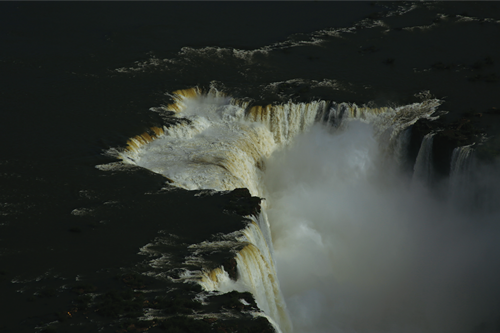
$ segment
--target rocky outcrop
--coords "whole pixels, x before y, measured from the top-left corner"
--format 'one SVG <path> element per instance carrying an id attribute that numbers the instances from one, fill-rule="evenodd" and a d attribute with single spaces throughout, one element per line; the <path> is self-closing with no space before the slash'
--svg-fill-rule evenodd
<path id="1" fill-rule="evenodd" d="M 85 331 L 111 333 L 138 332 L 241 332 L 271 333 L 276 331 L 268 319 L 263 315 L 251 293 L 234 291 L 227 293 L 206 292 L 190 275 L 200 271 L 209 271 L 222 266 L 232 280 L 238 279 L 236 254 L 248 244 L 234 241 L 228 235 L 243 231 L 251 222 L 246 216 L 260 213 L 260 198 L 252 197 L 247 189 L 236 189 L 228 192 L 186 191 L 155 182 L 164 178 L 137 167 L 121 177 L 131 177 L 132 172 L 141 180 L 140 184 L 162 186 L 161 190 L 152 190 L 146 195 L 139 193 L 132 200 L 124 201 L 122 188 L 109 187 L 109 191 L 122 202 L 110 211 L 94 210 L 92 217 L 100 220 L 119 221 L 123 227 L 125 220 L 141 221 L 141 226 L 155 227 L 159 224 L 168 229 L 168 233 L 161 232 L 139 251 L 139 261 L 133 260 L 129 264 L 119 267 L 117 276 L 115 270 L 87 276 L 77 283 L 65 282 L 67 286 L 59 292 L 54 289 L 45 288 L 37 298 L 50 299 L 61 296 L 68 304 L 61 307 L 53 315 L 38 319 L 40 332 L 73 332 L 77 326 Z M 80 237 L 89 234 L 88 229 L 83 228 L 75 235 Z M 111 239 L 116 232 L 114 228 L 107 238 Z"/>
<path id="2" fill-rule="evenodd" d="M 238 188 L 228 193 L 228 197 L 230 198 L 229 202 L 225 207 L 226 210 L 241 216 L 256 215 L 260 213 L 261 208 L 260 204 L 262 199 L 257 197 L 252 197 L 248 189 L 246 188 Z"/>

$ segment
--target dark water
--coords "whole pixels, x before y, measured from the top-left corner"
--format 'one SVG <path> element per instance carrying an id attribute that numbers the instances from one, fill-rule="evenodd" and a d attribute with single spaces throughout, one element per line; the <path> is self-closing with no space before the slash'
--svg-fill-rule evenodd
<path id="1" fill-rule="evenodd" d="M 140 270 L 144 257 L 136 253 L 160 234 L 177 234 L 186 242 L 200 242 L 207 235 L 238 230 L 237 216 L 221 214 L 226 198 L 195 197 L 193 193 L 160 191 L 165 181 L 162 177 L 140 169 L 107 173 L 95 169 L 95 165 L 113 161 L 102 153 L 111 147 L 124 146 L 128 138 L 143 132 L 151 126 L 161 126 L 165 119 L 148 109 L 169 103 L 168 92 L 193 86 L 214 87 L 236 97 L 253 99 L 257 104 L 322 99 L 383 105 L 409 103 L 418 100 L 414 95 L 425 90 L 444 101 L 441 109 L 450 111 L 445 121 L 451 122 L 468 113 L 473 124 L 491 137 L 487 144 L 490 159 L 498 156 L 499 145 L 494 136 L 499 130 L 500 7 L 497 2 L 465 3 L 367 3 L 363 2 L 305 3 L 81 3 L 10 3 L 0 4 L 0 36 L 3 50 L 0 56 L 0 92 L 2 157 L 0 161 L 0 273 L 2 308 L 0 332 L 30 332 L 42 330 L 48 323 L 62 331 L 94 331 L 116 321 L 112 319 L 61 316 L 75 307 L 75 285 L 87 283 L 101 293 L 124 287 L 121 275 Z M 211 221 L 211 226 L 201 230 L 200 219 Z M 156 279 L 147 286 L 163 288 Z M 180 251 L 173 245 L 170 252 Z"/>

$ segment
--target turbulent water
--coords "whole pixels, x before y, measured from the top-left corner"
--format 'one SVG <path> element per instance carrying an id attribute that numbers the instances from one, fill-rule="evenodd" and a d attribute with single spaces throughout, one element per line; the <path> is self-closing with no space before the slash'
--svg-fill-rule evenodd
<path id="1" fill-rule="evenodd" d="M 297 332 L 465 332 L 481 323 L 494 332 L 497 318 L 490 311 L 498 306 L 496 291 L 498 263 L 493 254 L 498 250 L 498 208 L 488 212 L 482 210 L 471 212 L 463 206 L 465 197 L 472 199 L 473 186 L 462 187 L 461 201 L 455 201 L 455 193 L 445 189 L 445 198 L 435 195 L 423 181 L 411 181 L 388 164 L 368 125 L 353 122 L 345 131 L 333 136 L 321 129 L 306 135 L 299 140 L 292 151 L 273 156 L 266 174 L 272 207 L 268 212 L 272 227 L 278 273 L 287 304 Z M 483 188 L 485 194 L 498 199 L 498 188 Z"/>
<path id="2" fill-rule="evenodd" d="M 129 140 L 126 150 L 110 150 L 110 154 L 118 155 L 124 163 L 137 165 L 164 175 L 176 186 L 188 189 L 208 189 L 223 191 L 246 186 L 253 195 L 265 198 L 260 223 L 255 219 L 239 240 L 249 244 L 236 255 L 239 277 L 238 281 L 232 281 L 222 267 L 203 274 L 199 282 L 208 291 L 251 291 L 261 309 L 284 332 L 318 332 L 460 332 L 491 319 L 484 310 L 497 307 L 495 296 L 489 292 L 496 285 L 496 261 L 490 261 L 487 254 L 500 249 L 493 240 L 500 232 L 500 227 L 494 224 L 500 212 L 464 211 L 453 199 L 457 180 L 465 176 L 470 147 L 457 148 L 452 159 L 450 184 L 441 197 L 431 192 L 433 132 L 423 138 L 412 176 L 399 169 L 405 148 L 407 130 L 420 118 L 435 119 L 439 100 L 428 99 L 408 106 L 376 109 L 326 101 L 257 106 L 228 97 L 213 89 L 205 94 L 195 88 L 173 93 L 174 104 L 164 107 L 164 112 L 176 111 L 175 117 L 183 121 L 175 125 L 157 128 Z M 489 188 L 487 195 L 494 196 L 497 190 Z M 266 240 L 270 225 L 272 238 Z"/>
<path id="3" fill-rule="evenodd" d="M 151 3 L 0 3 L 0 39 L 5 49 L 0 57 L 3 156 L 0 162 L 0 293 L 3 298 L 1 332 L 84 331 L 107 332 L 170 329 L 184 332 L 198 325 L 215 330 L 236 331 L 247 325 L 284 332 L 431 333 L 500 333 L 499 187 L 500 123 L 498 103 L 500 51 L 498 40 L 500 5 L 496 2 L 383 2 L 206 3 L 157 2 Z M 230 207 L 244 191 L 228 192 L 241 187 L 262 199 L 260 215 L 242 217 Z M 126 306 L 116 313 L 106 310 L 106 298 L 124 290 L 134 294 L 134 309 Z M 253 293 L 259 312 L 247 293 L 229 293 L 233 290 Z"/>

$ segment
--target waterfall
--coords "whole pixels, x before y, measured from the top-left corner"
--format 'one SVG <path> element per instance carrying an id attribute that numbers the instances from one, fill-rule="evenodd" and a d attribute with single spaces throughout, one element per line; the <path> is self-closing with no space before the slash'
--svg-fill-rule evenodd
<path id="1" fill-rule="evenodd" d="M 424 136 L 416 160 L 414 167 L 413 181 L 417 180 L 429 185 L 433 178 L 433 171 L 434 171 L 432 154 L 433 142 L 433 138 L 436 133 L 432 132 Z"/>
<path id="2" fill-rule="evenodd" d="M 288 103 L 277 105 L 258 106 L 228 97 L 214 89 L 205 94 L 197 88 L 178 91 L 172 94 L 174 103 L 162 108 L 175 113 L 173 117 L 179 121 L 162 128 L 153 127 L 147 132 L 131 138 L 123 150 L 112 149 L 109 153 L 119 157 L 123 163 L 140 166 L 167 177 L 173 185 L 187 189 L 209 189 L 224 191 L 246 187 L 254 197 L 269 198 L 265 179 L 266 161 L 276 152 L 285 150 L 293 146 L 296 138 L 308 132 L 316 125 L 336 132 L 350 122 L 366 123 L 360 130 L 372 129 L 374 137 L 383 143 L 383 151 L 390 155 L 399 150 L 406 130 L 420 118 L 435 119 L 432 115 L 440 102 L 432 99 L 409 105 L 393 108 L 378 108 L 360 107 L 354 104 L 329 102 L 320 100 L 307 103 Z M 260 309 L 278 325 L 283 332 L 290 332 L 292 327 L 281 292 L 274 261 L 273 239 L 270 227 L 273 222 L 268 220 L 266 211 L 274 204 L 265 200 L 262 205 L 262 213 L 257 217 L 247 217 L 253 220 L 238 239 L 244 246 L 236 255 L 238 281 L 233 281 L 222 267 L 201 273 L 197 278 L 205 290 L 227 292 L 232 290 L 249 291 L 253 294 Z M 346 162 L 350 171 L 362 175 L 369 166 L 369 156 L 362 151 L 356 152 Z M 432 146 L 432 135 L 423 146 Z M 431 154 L 421 147 L 422 156 Z M 110 166 L 97 166 L 106 171 Z M 366 140 L 373 140 L 372 136 L 366 136 Z M 419 165 L 425 163 L 419 160 Z"/>
<path id="3" fill-rule="evenodd" d="M 452 202 L 460 202 L 465 205 L 470 199 L 474 197 L 473 193 L 468 193 L 472 180 L 472 173 L 474 170 L 475 163 L 474 152 L 474 144 L 470 145 L 457 147 L 453 150 L 450 167 L 450 184 L 449 189 Z"/>
<path id="4" fill-rule="evenodd" d="M 474 159 L 473 155 L 474 151 L 473 145 L 466 145 L 468 146 L 457 147 L 453 150 L 450 168 L 450 176 L 451 182 L 458 185 L 457 183 L 468 178 L 469 177 L 474 165 Z"/>
<path id="5" fill-rule="evenodd" d="M 233 290 L 242 291 L 250 291 L 254 296 L 258 307 L 265 313 L 270 316 L 273 320 L 283 332 L 291 332 L 291 324 L 283 297 L 280 290 L 273 258 L 264 236 L 255 219 L 243 232 L 244 236 L 239 239 L 240 242 L 248 244 L 243 249 L 236 254 L 238 281 L 231 280 L 227 272 L 221 267 L 211 271 L 203 272 L 199 282 L 206 291 L 219 291 L 228 292 Z"/>
<path id="6" fill-rule="evenodd" d="M 396 165 L 402 170 L 406 169 L 406 165 L 408 164 L 408 147 L 410 142 L 411 136 L 411 127 L 408 127 L 401 132 L 395 145 L 393 160 Z"/>

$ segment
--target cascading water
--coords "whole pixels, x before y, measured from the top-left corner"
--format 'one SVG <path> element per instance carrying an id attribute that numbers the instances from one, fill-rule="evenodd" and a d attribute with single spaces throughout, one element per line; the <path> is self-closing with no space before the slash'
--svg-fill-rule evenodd
<path id="1" fill-rule="evenodd" d="M 446 332 L 477 332 L 479 324 L 486 326 L 485 332 L 493 332 L 498 308 L 496 287 L 499 275 L 496 254 L 500 247 L 497 241 L 500 234 L 498 205 L 489 212 L 473 210 L 430 191 L 423 180 L 415 179 L 409 184 L 404 174 L 391 167 L 392 161 L 386 158 L 383 149 L 374 138 L 374 129 L 369 125 L 353 121 L 348 123 L 344 131 L 331 135 L 325 128 L 318 127 L 297 139 L 293 149 L 275 153 L 267 163 L 265 182 L 270 192 L 268 213 L 272 228 L 278 276 L 296 332 L 395 332 L 441 333 Z M 498 199 L 498 189 L 484 187 L 484 194 Z M 467 188 L 464 194 L 469 195 L 472 188 Z"/>
<path id="2" fill-rule="evenodd" d="M 468 249 L 477 245 L 475 239 L 469 241 L 461 231 L 449 233 L 463 243 L 443 241 L 441 229 L 433 230 L 437 215 L 444 220 L 438 227 L 445 229 L 451 219 L 460 225 L 464 220 L 452 211 L 445 211 L 430 197 L 405 187 L 396 169 L 387 164 L 402 155 L 411 125 L 421 118 L 432 119 L 439 101 L 431 99 L 402 107 L 374 109 L 351 104 L 316 101 L 308 103 L 256 106 L 229 98 L 214 89 L 204 96 L 198 88 L 173 93 L 174 103 L 164 109 L 175 112 L 179 123 L 161 129 L 155 128 L 130 140 L 127 149 L 116 153 L 124 163 L 134 164 L 164 175 L 177 186 L 189 189 L 210 189 L 222 191 L 245 187 L 255 196 L 263 197 L 262 213 L 249 224 L 237 240 L 246 246 L 236 255 L 239 280 L 232 281 L 222 267 L 199 275 L 198 282 L 207 290 L 231 291 L 252 291 L 260 308 L 286 333 L 292 330 L 281 289 L 290 311 L 294 330 L 300 332 L 458 332 L 459 324 L 448 324 L 459 311 L 438 295 L 453 295 L 454 287 L 441 283 L 459 270 L 471 264 L 467 259 L 461 266 L 447 262 L 451 273 L 439 270 L 449 258 L 445 253 L 452 250 L 462 254 L 459 243 Z M 422 143 L 415 169 L 417 175 L 429 179 L 433 137 L 430 133 Z M 434 251 L 435 261 L 424 259 Z M 438 278 L 424 275 L 432 270 Z M 444 309 L 448 306 L 457 312 L 452 314 Z"/>
<path id="3" fill-rule="evenodd" d="M 233 281 L 222 267 L 209 272 L 203 272 L 199 282 L 206 291 L 218 291 L 227 292 L 235 290 L 240 291 L 249 291 L 254 295 L 256 302 L 260 309 L 272 319 L 272 323 L 276 325 L 281 331 L 286 332 L 291 331 L 291 325 L 286 308 L 285 303 L 280 290 L 273 258 L 269 247 L 259 225 L 254 220 L 243 232 L 243 236 L 238 239 L 241 242 L 246 244 L 244 248 L 236 254 L 236 259 L 239 278 L 238 281 Z"/>
<path id="4" fill-rule="evenodd" d="M 450 184 L 449 189 L 453 202 L 467 205 L 467 203 L 470 199 L 471 195 L 466 191 L 470 191 L 475 162 L 474 153 L 474 145 L 466 145 L 468 146 L 457 147 L 453 150 L 450 167 L 450 178 L 449 180 Z"/>
<path id="5" fill-rule="evenodd" d="M 431 182 L 433 177 L 433 161 L 432 154 L 433 142 L 433 138 L 436 133 L 432 132 L 424 136 L 416 160 L 414 168 L 413 179 L 427 183 L 427 184 Z"/>
<path id="6" fill-rule="evenodd" d="M 461 187 L 458 183 L 462 181 L 469 176 L 472 171 L 474 163 L 474 156 L 473 158 L 474 148 L 472 144 L 467 146 L 457 147 L 453 150 L 450 168 L 450 180 L 454 187 L 456 186 Z"/>

